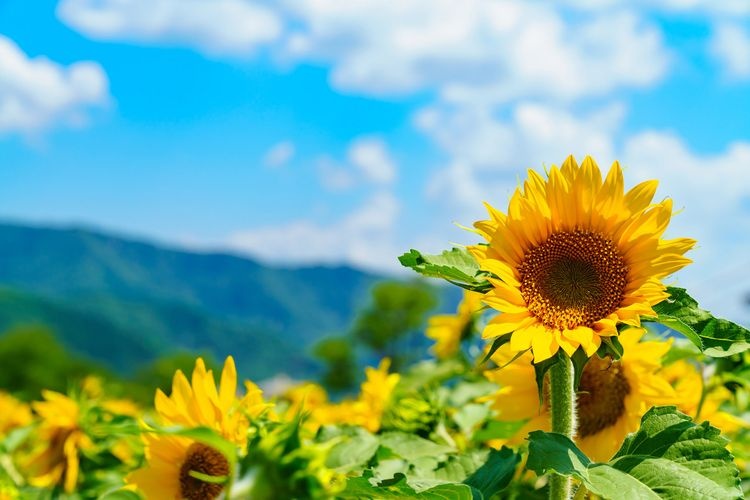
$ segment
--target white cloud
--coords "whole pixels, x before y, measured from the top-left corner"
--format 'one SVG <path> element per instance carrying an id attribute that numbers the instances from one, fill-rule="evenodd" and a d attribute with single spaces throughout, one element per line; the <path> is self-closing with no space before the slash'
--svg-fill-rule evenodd
<path id="1" fill-rule="evenodd" d="M 601 11 L 625 6 L 632 8 L 636 7 L 647 10 L 669 13 L 682 13 L 718 16 L 740 16 L 750 14 L 750 3 L 745 0 L 565 0 L 565 4 L 573 8 L 585 11 Z"/>
<path id="2" fill-rule="evenodd" d="M 385 192 L 379 192 L 374 195 L 361 206 L 343 218 L 326 225 L 307 220 L 300 220 L 282 225 L 240 231 L 228 237 L 228 245 L 234 249 L 251 254 L 266 261 L 275 263 L 330 264 L 351 263 L 368 269 L 379 270 L 393 270 L 395 259 L 399 249 L 394 242 L 393 230 L 400 210 L 399 204 L 392 194 Z"/>
<path id="3" fill-rule="evenodd" d="M 396 175 L 396 166 L 390 154 L 384 141 L 380 139 L 371 137 L 365 137 L 354 140 L 351 144 L 348 150 L 348 159 L 351 164 L 360 170 L 367 180 L 379 184 L 387 184 L 392 183 Z"/>
<path id="4" fill-rule="evenodd" d="M 165 45 L 183 45 L 211 54 L 247 55 L 260 45 L 275 40 L 281 35 L 282 25 L 280 17 L 274 10 L 259 3 L 249 0 L 63 0 L 58 7 L 57 13 L 61 20 L 89 37 L 102 40 L 118 40 Z"/>
<path id="5" fill-rule="evenodd" d="M 744 29 L 741 24 L 730 22 L 721 22 L 716 25 L 710 43 L 710 51 L 714 57 L 718 59 L 727 77 L 731 79 L 750 79 L 750 29 Z"/>
<path id="6" fill-rule="evenodd" d="M 277 168 L 282 167 L 289 163 L 294 157 L 296 150 L 294 143 L 290 141 L 286 140 L 275 144 L 267 151 L 263 158 L 264 165 L 273 168 Z"/>
<path id="7" fill-rule="evenodd" d="M 105 105 L 108 100 L 108 82 L 105 73 L 98 64 L 91 62 L 77 62 L 65 67 L 44 57 L 29 58 L 12 40 L 0 35 L 0 133 L 9 132 L 31 133 L 60 123 L 75 126 L 85 123 L 89 107 Z"/>
<path id="8" fill-rule="evenodd" d="M 334 0 L 303 0 L 289 5 L 300 25 L 288 39 L 288 50 L 296 59 L 329 61 L 332 65 L 332 82 L 337 88 L 370 94 L 400 94 L 432 88 L 444 89 L 449 96 L 468 96 L 479 90 L 499 101 L 530 96 L 548 96 L 565 99 L 605 94 L 619 87 L 651 85 L 666 73 L 668 58 L 659 30 L 631 13 L 615 11 L 572 22 L 552 5 L 517 1 L 466 0 L 459 5 L 452 0 L 414 0 L 407 2 L 386 2 L 371 0 L 344 3 Z"/>
<path id="9" fill-rule="evenodd" d="M 589 154 L 597 158 L 610 160 L 614 158 L 613 135 L 620 125 L 624 114 L 624 106 L 614 104 L 592 113 L 577 116 L 563 108 L 525 102 L 513 107 L 508 118 L 500 118 L 486 108 L 442 106 L 424 109 L 415 118 L 416 125 L 438 144 L 451 158 L 448 166 L 437 172 L 428 184 L 428 196 L 441 200 L 441 204 L 454 204 L 460 219 L 466 209 L 473 213 L 479 201 L 497 199 L 497 193 L 507 191 L 507 187 L 514 185 L 515 176 L 527 168 L 540 168 L 540 160 L 559 164 L 570 154 L 581 156 Z"/>
<path id="10" fill-rule="evenodd" d="M 465 224 L 484 216 L 481 201 L 488 201 L 502 210 L 506 207 L 508 198 L 527 166 L 539 170 L 546 164 L 559 163 L 571 152 L 579 159 L 590 153 L 604 170 L 618 158 L 626 169 L 626 180 L 632 185 L 642 180 L 655 178 L 660 180 L 660 195 L 674 198 L 676 209 L 685 208 L 672 220 L 669 237 L 688 236 L 699 239 L 699 245 L 690 255 L 696 262 L 678 274 L 678 284 L 689 289 L 707 309 L 736 321 L 747 321 L 750 317 L 741 300 L 750 289 L 750 258 L 747 251 L 750 243 L 750 142 L 731 143 L 724 151 L 712 154 L 696 154 L 681 138 L 672 133 L 648 130 L 625 138 L 621 146 L 613 139 L 621 134 L 623 107 L 616 105 L 592 114 L 577 117 L 563 110 L 533 104 L 522 104 L 513 110 L 508 118 L 495 117 L 485 112 L 443 114 L 435 110 L 424 111 L 417 119 L 419 125 L 441 145 L 451 158 L 446 166 L 435 173 L 427 185 L 427 197 L 440 209 L 449 213 L 451 218 Z"/>

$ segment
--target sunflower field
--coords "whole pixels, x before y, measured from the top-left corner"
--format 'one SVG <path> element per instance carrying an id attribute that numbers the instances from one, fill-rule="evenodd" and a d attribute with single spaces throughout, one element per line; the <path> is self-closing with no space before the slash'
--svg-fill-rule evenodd
<path id="1" fill-rule="evenodd" d="M 571 156 L 561 165 L 527 173 L 503 212 L 487 204 L 489 218 L 473 225 L 476 244 L 429 256 L 413 249 L 398 259 L 421 276 L 444 280 L 463 289 L 463 298 L 455 314 L 432 316 L 424 333 L 434 344 L 423 360 L 396 371 L 389 356 L 366 369 L 358 394 L 337 398 L 315 382 L 302 382 L 269 397 L 252 381 L 240 379 L 231 356 L 215 374 L 199 357 L 191 373 L 175 372 L 170 391 L 157 390 L 150 406 L 113 396 L 105 380 L 89 375 L 66 394 L 44 390 L 40 400 L 29 403 L 0 392 L 0 500 L 21 499 L 324 499 L 420 498 L 425 499 L 741 499 L 750 486 L 750 331 L 703 310 L 685 289 L 670 285 L 670 275 L 692 262 L 686 255 L 697 242 L 687 237 L 663 238 L 674 212 L 671 199 L 654 201 L 657 181 L 646 181 L 626 191 L 622 168 L 616 163 L 604 174 L 589 156 L 580 165 Z"/>

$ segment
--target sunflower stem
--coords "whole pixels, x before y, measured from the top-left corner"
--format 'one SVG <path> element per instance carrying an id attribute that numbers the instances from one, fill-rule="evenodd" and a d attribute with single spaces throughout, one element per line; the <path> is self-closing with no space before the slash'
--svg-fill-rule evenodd
<path id="1" fill-rule="evenodd" d="M 576 430 L 576 400 L 574 388 L 574 369 L 572 361 L 566 354 L 560 354 L 560 360 L 549 369 L 550 381 L 550 394 L 551 424 L 552 432 L 560 433 L 573 440 Z M 550 478 L 549 500 L 570 500 L 572 491 L 571 478 L 553 473 Z"/>

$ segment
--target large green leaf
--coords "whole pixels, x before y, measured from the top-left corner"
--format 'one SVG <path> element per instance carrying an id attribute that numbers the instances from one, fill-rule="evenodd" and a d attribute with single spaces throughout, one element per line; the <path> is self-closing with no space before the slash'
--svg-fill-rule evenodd
<path id="1" fill-rule="evenodd" d="M 750 349 L 750 331 L 743 327 L 727 320 L 716 318 L 709 312 L 700 308 L 695 300 L 687 294 L 685 289 L 674 287 L 667 287 L 670 298 L 654 306 L 654 311 L 659 315 L 655 318 L 648 318 L 684 335 L 707 355 L 714 357 L 725 357 Z"/>
<path id="2" fill-rule="evenodd" d="M 434 457 L 456 452 L 454 448 L 438 444 L 415 435 L 401 432 L 388 432 L 380 435 L 380 444 L 384 447 L 390 449 L 392 452 L 405 459 L 411 461 L 424 457 Z"/>
<path id="3" fill-rule="evenodd" d="M 481 500 L 483 495 L 467 484 L 441 484 L 419 492 L 407 484 L 406 477 L 402 474 L 397 474 L 391 481 L 384 481 L 376 485 L 372 484 L 370 475 L 367 473 L 362 476 L 348 479 L 345 490 L 337 494 L 337 498 L 378 499 L 392 499 L 415 498 L 423 500 Z"/>
<path id="4" fill-rule="evenodd" d="M 492 450 L 489 455 L 487 462 L 478 469 L 468 478 L 464 482 L 482 493 L 485 498 L 489 498 L 506 487 L 513 478 L 517 464 L 520 460 L 520 455 L 509 448 L 504 447 L 500 450 Z"/>
<path id="5" fill-rule="evenodd" d="M 730 499 L 743 498 L 739 483 L 739 473 L 726 446 L 727 440 L 720 436 L 720 431 L 706 422 L 699 425 L 673 407 L 656 407 L 648 411 L 642 419 L 640 430 L 629 436 L 613 459 L 607 463 L 592 463 L 576 446 L 572 441 L 563 435 L 538 431 L 530 433 L 528 468 L 540 474 L 550 471 L 576 477 L 588 490 L 604 498 L 637 498 L 651 499 L 656 498 L 685 500 L 698 499 Z"/>
<path id="6" fill-rule="evenodd" d="M 478 265 L 475 260 L 465 249 L 459 248 L 444 251 L 438 255 L 426 255 L 413 249 L 399 257 L 400 264 L 428 277 L 441 278 L 466 289 L 484 293 L 493 286 L 483 277 Z"/>
<path id="7" fill-rule="evenodd" d="M 330 451 L 325 462 L 327 467 L 336 469 L 341 472 L 349 472 L 356 469 L 360 469 L 373 457 L 379 446 L 379 440 L 374 436 L 363 429 L 359 429 L 357 435 L 336 444 Z"/>

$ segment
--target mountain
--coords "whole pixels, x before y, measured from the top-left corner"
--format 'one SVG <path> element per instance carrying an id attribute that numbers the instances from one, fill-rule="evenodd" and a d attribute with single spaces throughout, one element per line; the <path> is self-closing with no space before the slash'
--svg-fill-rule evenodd
<path id="1" fill-rule="evenodd" d="M 50 326 L 64 345 L 73 352 L 104 361 L 121 373 L 131 373 L 142 364 L 177 348 L 212 352 L 219 360 L 228 354 L 234 355 L 239 367 L 247 376 L 262 378 L 282 370 L 293 376 L 309 375 L 314 367 L 307 354 L 309 346 L 322 335 L 345 331 L 356 312 L 367 300 L 370 288 L 383 277 L 343 266 L 286 268 L 268 266 L 244 257 L 219 253 L 196 253 L 118 237 L 90 230 L 34 227 L 11 223 L 0 223 L 0 332 L 19 324 L 40 323 Z"/>

